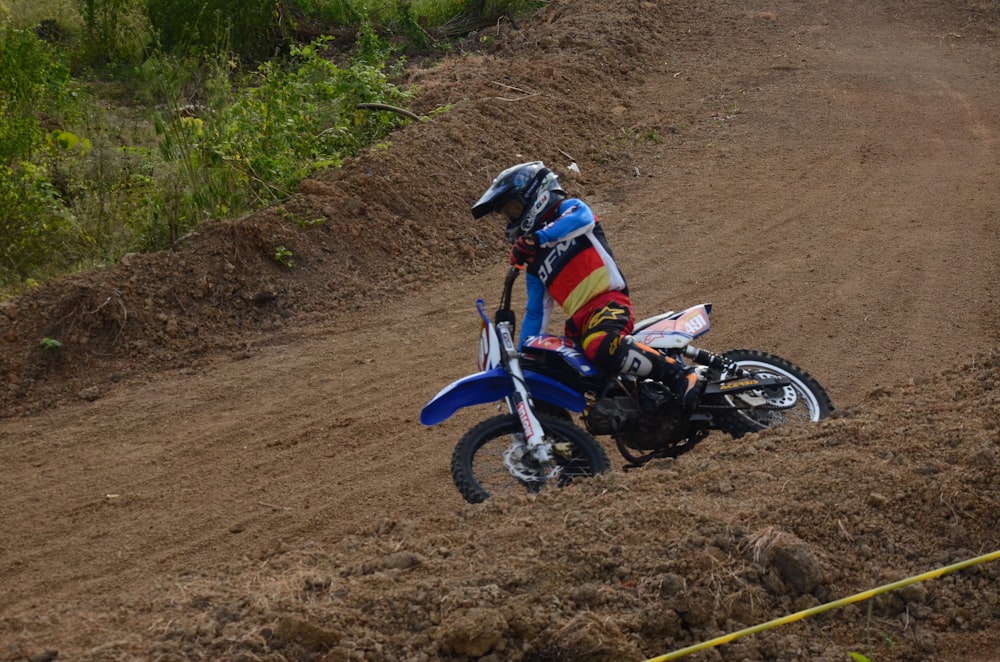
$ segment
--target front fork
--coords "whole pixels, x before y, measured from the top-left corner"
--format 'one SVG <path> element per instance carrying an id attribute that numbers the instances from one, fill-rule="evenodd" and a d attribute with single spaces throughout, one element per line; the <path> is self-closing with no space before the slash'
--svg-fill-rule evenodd
<path id="1" fill-rule="evenodd" d="M 509 322 L 500 322 L 497 327 L 506 366 L 513 379 L 514 391 L 506 400 L 511 413 L 516 413 L 521 423 L 528 454 L 541 466 L 547 466 L 553 460 L 550 445 L 546 442 L 543 429 L 531 406 L 531 399 L 520 364 L 517 351 L 515 347 Z"/>

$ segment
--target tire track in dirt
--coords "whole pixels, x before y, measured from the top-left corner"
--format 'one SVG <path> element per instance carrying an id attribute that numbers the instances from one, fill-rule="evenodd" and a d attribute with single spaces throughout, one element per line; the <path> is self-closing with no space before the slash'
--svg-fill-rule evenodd
<path id="1" fill-rule="evenodd" d="M 37 472 L 10 476 L 8 507 L 39 523 L 6 539 L 8 575 L 3 601 L 16 602 L 36 593 L 56 595 L 69 584 L 100 594 L 121 583 L 140 582 L 144 575 L 194 572 L 192 558 L 235 559 L 249 553 L 264 556 L 297 535 L 336 537 L 371 526 L 386 512 L 405 518 L 424 511 L 428 502 L 461 504 L 448 472 L 454 429 L 423 430 L 416 418 L 420 407 L 404 370 L 394 378 L 385 374 L 398 359 L 419 373 L 434 371 L 439 355 L 420 352 L 406 332 L 429 315 L 386 313 L 353 329 L 327 330 L 299 344 L 261 348 L 248 359 L 215 365 L 210 372 L 164 375 L 155 383 L 110 396 L 88 407 L 67 407 L 39 420 L 10 421 L 3 433 L 14 458 L 37 466 Z M 83 536 L 90 553 L 70 566 L 59 564 L 59 558 L 73 558 L 80 544 L 79 523 L 93 520 L 96 513 L 101 523 Z M 471 301 L 465 315 L 440 325 L 437 332 L 447 337 L 450 328 L 476 326 Z M 400 355 L 371 354 L 385 336 L 401 339 L 391 347 Z M 166 405 L 135 416 L 129 406 L 135 400 Z M 57 471 L 58 465 L 70 460 L 79 471 Z M 420 383 L 421 396 L 430 398 L 434 387 Z"/>
<path id="2" fill-rule="evenodd" d="M 871 18 L 868 30 L 845 29 L 846 18 L 830 14 L 823 28 L 796 30 L 796 44 L 775 45 L 775 62 L 794 63 L 723 83 L 716 98 L 702 105 L 693 129 L 670 137 L 657 156 L 640 168 L 652 178 L 630 186 L 631 211 L 643 233 L 620 250 L 638 302 L 646 314 L 710 299 L 716 303 L 715 329 L 705 342 L 715 348 L 747 345 L 773 351 L 800 363 L 823 380 L 839 405 L 852 404 L 875 385 L 905 381 L 922 371 L 923 357 L 963 357 L 962 338 L 996 337 L 1000 331 L 993 292 L 1000 282 L 997 237 L 1000 232 L 993 190 L 1000 153 L 994 130 L 1000 118 L 979 73 L 962 55 L 962 48 L 981 50 L 984 46 L 946 43 L 919 25 L 900 30 L 884 17 Z M 679 86 L 666 77 L 649 88 L 668 95 Z M 644 208 L 663 225 L 641 219 Z M 677 149 L 686 157 L 675 167 Z M 649 252 L 650 239 L 662 249 Z M 791 82 L 796 93 L 783 94 Z"/>

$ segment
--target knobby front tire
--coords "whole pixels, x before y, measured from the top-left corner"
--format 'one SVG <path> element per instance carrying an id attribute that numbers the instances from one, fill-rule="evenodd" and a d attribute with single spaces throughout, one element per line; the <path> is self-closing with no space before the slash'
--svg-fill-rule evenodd
<path id="1" fill-rule="evenodd" d="M 604 449 L 590 434 L 568 421 L 543 415 L 538 417 L 547 439 L 553 443 L 553 454 L 556 467 L 555 475 L 544 482 L 526 482 L 512 475 L 504 465 L 504 452 L 511 447 L 515 435 L 523 433 L 518 416 L 508 414 L 493 417 L 478 424 L 468 431 L 458 443 L 453 453 L 451 465 L 453 481 L 463 497 L 470 503 L 479 503 L 492 496 L 514 493 L 537 492 L 546 487 L 554 486 L 561 487 L 578 478 L 592 476 L 610 470 L 610 462 Z"/>

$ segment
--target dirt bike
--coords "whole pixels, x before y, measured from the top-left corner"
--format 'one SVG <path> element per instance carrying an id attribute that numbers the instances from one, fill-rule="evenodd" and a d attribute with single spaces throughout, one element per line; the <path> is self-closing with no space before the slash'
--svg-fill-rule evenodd
<path id="1" fill-rule="evenodd" d="M 683 410 L 674 394 L 662 382 L 601 372 L 590 362 L 572 339 L 548 334 L 528 338 L 518 352 L 514 342 L 515 315 L 511 309 L 511 291 L 520 271 L 512 266 L 506 278 L 500 306 L 491 321 L 480 298 L 476 304 L 482 323 L 478 353 L 479 372 L 460 379 L 445 387 L 424 406 L 419 419 L 427 426 L 441 423 L 463 407 L 505 401 L 508 411 L 477 424 L 458 441 L 451 459 L 452 478 L 463 497 L 470 503 L 482 502 L 490 496 L 513 489 L 539 492 L 547 485 L 563 486 L 575 479 L 605 472 L 611 467 L 607 455 L 594 436 L 612 436 L 629 470 L 657 458 L 674 458 L 690 450 L 714 430 L 736 437 L 790 422 L 817 421 L 830 415 L 834 407 L 824 388 L 803 369 L 776 355 L 745 348 L 716 353 L 691 346 L 691 341 L 709 332 L 711 304 L 700 304 L 678 312 L 666 312 L 636 323 L 632 337 L 685 365 L 688 358 L 705 376 L 705 386 L 694 409 Z M 585 430 L 574 424 L 573 414 L 579 415 Z"/>

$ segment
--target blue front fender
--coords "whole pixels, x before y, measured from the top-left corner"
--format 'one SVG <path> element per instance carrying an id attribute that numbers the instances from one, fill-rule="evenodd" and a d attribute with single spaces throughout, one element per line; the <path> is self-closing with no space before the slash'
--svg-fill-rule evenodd
<path id="1" fill-rule="evenodd" d="M 428 426 L 437 424 L 452 416 L 457 410 L 465 407 L 499 401 L 511 395 L 514 391 L 512 378 L 501 366 L 491 370 L 477 373 L 458 380 L 447 386 L 426 404 L 419 415 L 421 423 Z M 524 376 L 532 397 L 575 412 L 581 412 L 587 403 L 581 394 L 557 381 L 543 375 L 526 370 Z"/>

